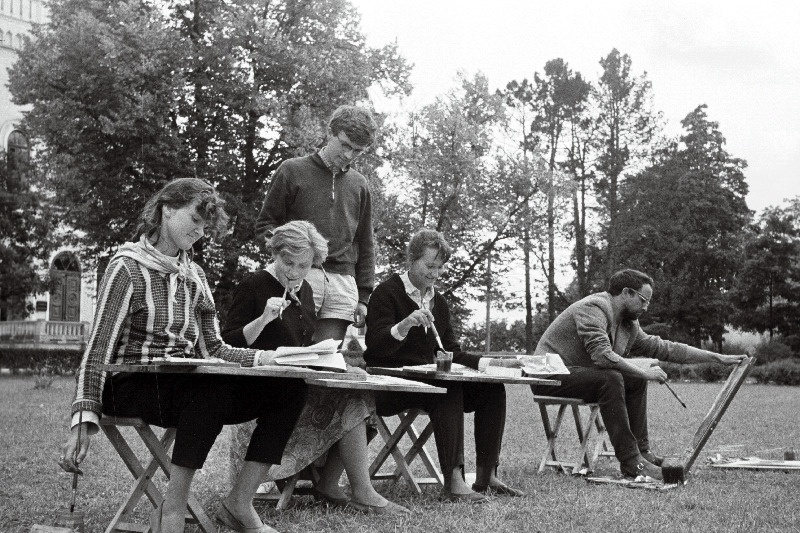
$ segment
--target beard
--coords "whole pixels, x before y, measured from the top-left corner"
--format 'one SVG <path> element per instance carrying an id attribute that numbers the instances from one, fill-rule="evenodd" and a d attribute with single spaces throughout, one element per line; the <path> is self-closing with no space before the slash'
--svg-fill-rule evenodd
<path id="1" fill-rule="evenodd" d="M 630 320 L 633 321 L 638 320 L 642 313 L 642 311 L 635 312 L 628 309 L 624 309 L 622 313 L 622 318 L 626 320 Z"/>

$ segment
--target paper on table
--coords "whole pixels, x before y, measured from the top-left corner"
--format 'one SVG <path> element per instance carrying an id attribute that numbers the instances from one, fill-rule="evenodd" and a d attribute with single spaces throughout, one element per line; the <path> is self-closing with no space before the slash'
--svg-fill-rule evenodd
<path id="1" fill-rule="evenodd" d="M 275 359 L 275 364 L 282 365 L 316 368 L 330 370 L 346 371 L 347 367 L 346 363 L 342 354 L 338 352 L 333 353 L 305 354 L 296 354 L 288 356 L 279 357 Z"/>
<path id="2" fill-rule="evenodd" d="M 405 370 L 425 372 L 436 372 L 437 368 L 435 363 L 428 364 L 405 366 L 401 367 Z M 451 369 L 450 373 L 462 373 L 471 369 L 470 368 L 458 363 L 453 363 Z"/>
<path id="3" fill-rule="evenodd" d="M 277 347 L 276 352 L 277 356 L 280 356 L 296 354 L 316 354 L 333 353 L 337 351 L 340 341 L 333 339 L 327 339 L 313 345 L 296 347 L 286 346 Z"/>
<path id="4" fill-rule="evenodd" d="M 569 374 L 570 373 L 560 356 L 553 353 L 548 353 L 544 356 L 531 356 L 527 355 L 517 356 L 522 363 L 524 372 L 529 375 L 539 374 L 544 375 Z"/>

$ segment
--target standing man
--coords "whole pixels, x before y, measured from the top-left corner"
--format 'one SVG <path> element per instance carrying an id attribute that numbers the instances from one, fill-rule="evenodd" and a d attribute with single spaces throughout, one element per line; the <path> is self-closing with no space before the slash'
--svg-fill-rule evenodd
<path id="1" fill-rule="evenodd" d="M 659 366 L 642 367 L 630 362 L 631 357 L 653 358 L 674 363 L 702 363 L 713 362 L 734 365 L 743 360 L 746 355 L 722 355 L 646 334 L 640 327 L 638 319 L 648 307 L 653 294 L 653 280 L 642 272 L 629 269 L 614 273 L 609 282 L 608 291 L 590 295 L 572 304 L 553 321 L 544 333 L 535 350 L 536 355 L 558 353 L 570 371 L 569 375 L 559 375 L 560 386 L 531 386 L 534 394 L 564 397 L 577 397 L 587 402 L 598 403 L 623 475 L 633 477 L 645 475 L 662 480 L 661 465 L 664 459 L 650 452 L 647 423 L 647 381 L 663 383 L 668 376 Z"/>
<path id="2" fill-rule="evenodd" d="M 370 112 L 362 107 L 343 105 L 335 110 L 329 121 L 327 143 L 318 153 L 285 161 L 277 168 L 256 223 L 256 236 L 262 239 L 270 238 L 273 229 L 293 220 L 308 220 L 328 241 L 329 253 L 321 268 L 312 268 L 306 279 L 313 289 L 317 318 L 314 342 L 330 338 L 342 340 L 350 322 L 357 327 L 363 326 L 369 297 L 374 285 L 375 262 L 370 192 L 366 178 L 351 167 L 351 163 L 374 143 L 377 125 Z"/>

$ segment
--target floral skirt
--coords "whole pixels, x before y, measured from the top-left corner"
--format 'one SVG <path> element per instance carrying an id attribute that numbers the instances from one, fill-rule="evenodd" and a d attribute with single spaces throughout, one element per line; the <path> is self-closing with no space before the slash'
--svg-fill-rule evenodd
<path id="1" fill-rule="evenodd" d="M 278 480 L 290 477 L 312 463 L 325 456 L 329 448 L 355 427 L 367 420 L 375 410 L 373 395 L 369 392 L 351 391 L 339 389 L 328 389 L 310 386 L 307 393 L 306 403 L 283 453 L 280 465 L 274 465 L 270 468 L 267 480 Z M 242 465 L 252 433 L 256 425 L 255 420 L 232 427 L 230 454 L 231 479 L 234 480 Z"/>

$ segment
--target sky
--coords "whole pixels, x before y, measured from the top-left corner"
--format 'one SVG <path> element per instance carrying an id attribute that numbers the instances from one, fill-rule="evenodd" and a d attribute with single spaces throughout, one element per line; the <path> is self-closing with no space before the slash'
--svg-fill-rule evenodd
<path id="1" fill-rule="evenodd" d="M 491 89 L 503 88 L 511 80 L 533 79 L 534 72 L 542 72 L 546 61 L 560 57 L 591 82 L 597 80 L 601 71 L 599 60 L 615 48 L 631 57 L 633 74 L 646 73 L 653 86 L 655 109 L 664 113 L 666 135 L 680 134 L 680 121 L 699 104 L 708 104 L 708 118 L 719 123 L 730 154 L 749 162 L 745 173 L 750 189 L 747 199 L 749 207 L 757 212 L 800 194 L 800 68 L 800 2 L 792 0 L 754 2 L 697 0 L 600 0 L 544 2 L 537 0 L 350 0 L 362 16 L 361 26 L 370 46 L 381 46 L 396 40 L 401 54 L 414 65 L 411 80 L 415 90 L 405 105 L 413 109 L 428 103 L 456 86 L 457 72 L 486 74 Z"/>

